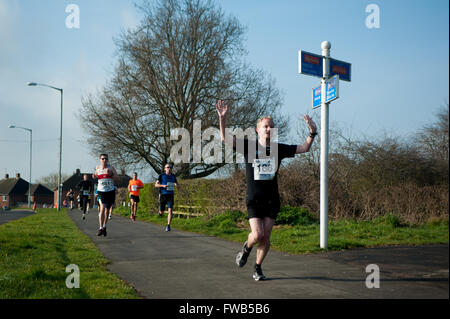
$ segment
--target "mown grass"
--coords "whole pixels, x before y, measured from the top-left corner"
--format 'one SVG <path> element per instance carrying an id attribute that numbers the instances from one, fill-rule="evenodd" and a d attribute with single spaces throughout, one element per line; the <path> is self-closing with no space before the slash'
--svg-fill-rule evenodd
<path id="1" fill-rule="evenodd" d="M 449 244 L 449 225 L 448 220 L 437 219 L 422 225 L 404 225 L 393 215 L 387 214 L 386 216 L 370 221 L 343 220 L 337 221 L 329 221 L 328 228 L 328 250 L 340 250 L 359 247 L 369 247 L 395 245 Z M 250 229 L 244 213 L 238 212 L 227 212 L 211 217 L 191 217 L 190 219 L 174 217 L 171 224 L 173 228 L 222 238 L 243 243 L 247 238 Z M 325 250 L 320 248 L 320 226 L 318 221 L 301 215 L 297 225 L 275 225 L 271 237 L 271 248 L 283 252 L 297 254 L 318 252 Z M 139 209 L 137 219 L 149 222 L 159 224 L 163 227 L 167 224 L 167 211 L 162 218 Z M 119 207 L 114 213 L 129 217 L 129 210 Z"/>
<path id="2" fill-rule="evenodd" d="M 76 226 L 64 210 L 58 213 L 56 209 L 38 209 L 37 213 L 28 217 L 0 225 L 0 299 L 10 298 L 17 299 L 36 299 L 105 298 L 138 298 L 136 292 L 128 285 L 113 274 L 106 270 L 107 261 L 91 241 Z M 80 272 L 80 288 L 74 288 L 70 289 L 66 287 L 66 279 L 71 273 L 66 272 L 66 267 L 72 264 L 78 265 Z"/>

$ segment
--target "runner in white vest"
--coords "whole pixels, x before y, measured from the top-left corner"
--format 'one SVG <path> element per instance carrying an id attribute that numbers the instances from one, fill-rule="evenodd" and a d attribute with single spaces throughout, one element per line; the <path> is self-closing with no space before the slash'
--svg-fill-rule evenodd
<path id="1" fill-rule="evenodd" d="M 100 204 L 99 225 L 99 230 L 96 236 L 107 235 L 106 229 L 106 225 L 108 220 L 108 212 L 111 207 L 114 203 L 115 195 L 114 183 L 119 181 L 118 175 L 116 171 L 113 167 L 108 164 L 108 154 L 100 154 L 100 165 L 96 167 L 95 172 L 93 175 L 93 179 L 98 179 L 98 185 L 97 190 Z"/>

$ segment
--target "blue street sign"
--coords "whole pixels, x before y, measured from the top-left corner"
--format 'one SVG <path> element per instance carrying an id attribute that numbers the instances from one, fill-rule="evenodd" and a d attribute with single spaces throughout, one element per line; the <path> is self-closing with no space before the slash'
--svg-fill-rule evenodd
<path id="1" fill-rule="evenodd" d="M 312 108 L 314 109 L 318 107 L 320 107 L 321 103 L 321 85 L 317 87 L 312 89 Z"/>
<path id="2" fill-rule="evenodd" d="M 339 98 L 339 75 L 335 75 L 326 82 L 326 94 L 325 103 L 327 103 Z"/>
<path id="3" fill-rule="evenodd" d="M 351 63 L 348 63 L 343 61 L 337 60 L 330 58 L 330 76 L 337 75 L 339 75 L 340 80 L 342 80 L 350 82 L 351 80 Z"/>
<path id="4" fill-rule="evenodd" d="M 300 50 L 299 53 L 299 73 L 302 74 L 314 76 L 318 77 L 322 77 L 323 75 L 323 57 L 319 55 Z"/>

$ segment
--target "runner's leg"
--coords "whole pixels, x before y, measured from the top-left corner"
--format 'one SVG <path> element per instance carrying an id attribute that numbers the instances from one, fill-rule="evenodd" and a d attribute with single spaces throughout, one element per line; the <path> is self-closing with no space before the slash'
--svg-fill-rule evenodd
<path id="1" fill-rule="evenodd" d="M 172 208 L 168 208 L 168 225 L 172 224 L 171 223 L 172 217 L 173 214 L 172 213 Z"/>
<path id="2" fill-rule="evenodd" d="M 251 233 L 248 235 L 247 248 L 251 248 L 262 240 L 264 235 L 264 223 L 262 218 L 250 218 L 249 221 L 251 229 Z"/>
<path id="3" fill-rule="evenodd" d="M 256 264 L 261 265 L 270 248 L 270 238 L 273 227 L 275 221 L 274 219 L 269 217 L 265 217 L 263 221 L 263 235 L 261 239 L 257 248 L 256 263 Z"/>

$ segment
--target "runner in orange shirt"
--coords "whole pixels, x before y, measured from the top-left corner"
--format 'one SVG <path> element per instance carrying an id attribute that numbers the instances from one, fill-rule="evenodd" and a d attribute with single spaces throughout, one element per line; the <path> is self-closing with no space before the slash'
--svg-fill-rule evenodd
<path id="1" fill-rule="evenodd" d="M 129 181 L 128 189 L 130 193 L 131 207 L 131 214 L 130 218 L 134 221 L 135 221 L 136 217 L 137 208 L 139 200 L 139 190 L 143 188 L 144 188 L 144 184 L 138 179 L 137 178 L 137 172 L 133 173 L 133 177 L 134 178 Z"/>

